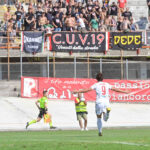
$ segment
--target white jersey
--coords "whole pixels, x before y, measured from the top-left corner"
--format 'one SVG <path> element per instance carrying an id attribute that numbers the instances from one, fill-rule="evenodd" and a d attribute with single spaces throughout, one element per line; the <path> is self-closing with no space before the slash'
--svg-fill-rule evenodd
<path id="1" fill-rule="evenodd" d="M 90 87 L 96 91 L 96 104 L 101 103 L 109 103 L 109 89 L 113 88 L 112 87 L 111 85 L 105 82 L 100 82 L 96 83 Z"/>

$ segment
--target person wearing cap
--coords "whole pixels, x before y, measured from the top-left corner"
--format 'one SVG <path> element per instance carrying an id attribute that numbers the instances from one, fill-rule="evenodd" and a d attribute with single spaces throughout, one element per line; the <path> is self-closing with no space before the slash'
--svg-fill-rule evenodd
<path id="1" fill-rule="evenodd" d="M 78 96 L 75 100 L 75 107 L 76 111 L 77 119 L 79 121 L 79 125 L 82 132 L 84 130 L 88 131 L 87 124 L 87 104 L 84 98 L 83 99 L 83 94 L 82 93 L 78 93 Z M 84 129 L 83 126 L 82 119 L 84 119 Z"/>

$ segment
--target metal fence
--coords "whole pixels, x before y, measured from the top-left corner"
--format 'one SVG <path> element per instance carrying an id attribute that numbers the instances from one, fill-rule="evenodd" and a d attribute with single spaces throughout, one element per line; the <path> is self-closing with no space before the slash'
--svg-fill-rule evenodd
<path id="1" fill-rule="evenodd" d="M 95 78 L 96 73 L 100 71 L 101 71 L 106 79 L 142 79 L 142 80 L 146 79 L 150 79 L 150 64 L 149 62 L 141 61 L 135 61 L 121 60 L 123 61 L 118 60 L 114 60 L 110 61 L 109 59 L 107 60 L 100 58 L 101 59 L 89 58 L 77 58 L 75 57 L 71 59 L 65 58 L 50 58 L 48 57 L 43 59 L 45 60 L 41 62 L 38 62 L 34 61 L 30 62 L 21 61 L 15 63 L 10 61 L 9 67 L 7 63 L 0 63 L 0 80 L 8 80 L 6 79 L 15 80 L 20 80 L 20 77 L 23 76 L 45 77 L 69 78 Z"/>

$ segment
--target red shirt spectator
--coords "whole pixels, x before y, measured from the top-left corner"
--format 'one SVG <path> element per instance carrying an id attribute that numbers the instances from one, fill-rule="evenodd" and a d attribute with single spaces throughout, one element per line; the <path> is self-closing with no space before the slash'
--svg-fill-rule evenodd
<path id="1" fill-rule="evenodd" d="M 118 3 L 120 8 L 124 8 L 127 2 L 125 1 L 127 0 L 118 0 Z"/>

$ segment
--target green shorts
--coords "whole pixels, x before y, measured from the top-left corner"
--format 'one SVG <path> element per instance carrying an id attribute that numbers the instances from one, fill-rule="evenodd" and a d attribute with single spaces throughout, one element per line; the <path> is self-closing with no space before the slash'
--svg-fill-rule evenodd
<path id="1" fill-rule="evenodd" d="M 81 120 L 83 118 L 85 120 L 87 120 L 87 112 L 79 112 L 75 113 L 77 114 L 77 120 Z"/>

